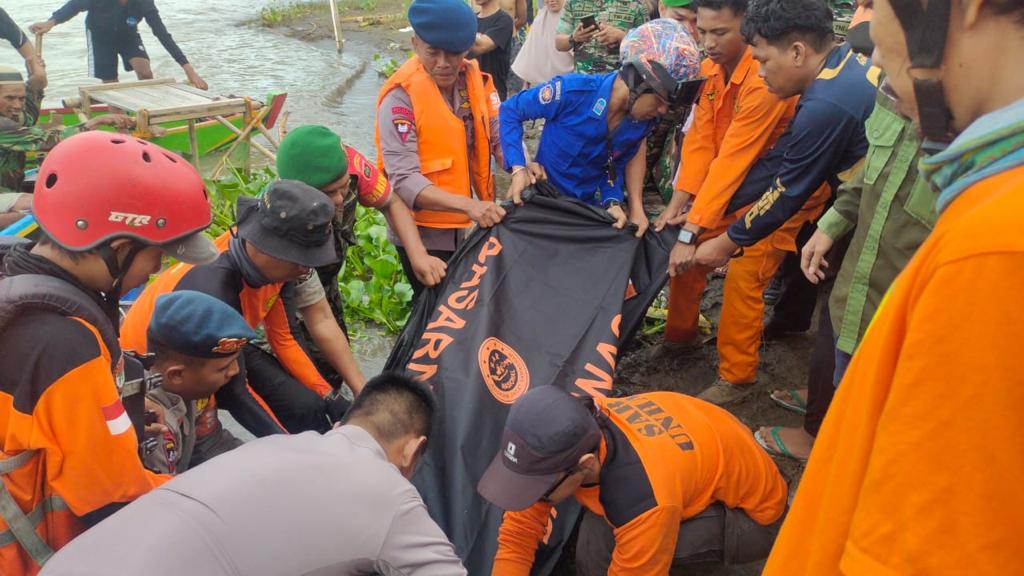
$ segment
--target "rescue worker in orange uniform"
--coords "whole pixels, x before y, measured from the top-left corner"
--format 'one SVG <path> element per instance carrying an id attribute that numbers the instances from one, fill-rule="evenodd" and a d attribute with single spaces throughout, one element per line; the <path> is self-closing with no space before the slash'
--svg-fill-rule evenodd
<path id="1" fill-rule="evenodd" d="M 874 62 L 887 73 L 883 91 L 895 98 L 902 112 L 913 111 L 930 155 L 920 163 L 921 174 L 939 192 L 937 225 L 892 285 L 857 348 L 821 428 L 789 516 L 763 573 L 770 576 L 851 574 L 999 575 L 1024 573 L 1020 544 L 1024 523 L 1024 494 L 1018 482 L 1024 475 L 1024 455 L 1019 438 L 1024 391 L 1020 361 L 1021 328 L 1024 324 L 1024 242 L 1019 221 L 1024 205 L 1024 93 L 1018 61 L 1010 56 L 1024 50 L 1024 5 L 992 0 L 875 0 L 870 35 L 875 43 Z"/>
<path id="2" fill-rule="evenodd" d="M 124 361 L 116 335 L 119 294 L 145 282 L 159 268 L 164 251 L 184 261 L 203 262 L 217 256 L 212 244 L 201 234 L 212 218 L 202 178 L 187 161 L 154 145 L 119 133 L 89 132 L 70 137 L 57 145 L 42 162 L 34 192 L 33 209 L 44 235 L 37 244 L 17 245 L 5 253 L 0 288 L 0 471 L 0 574 L 35 575 L 50 555 L 120 503 L 127 503 L 163 483 L 167 478 L 147 471 L 140 462 L 136 433 L 121 401 Z"/>
<path id="3" fill-rule="evenodd" d="M 801 96 L 792 120 L 774 148 L 751 169 L 747 180 L 768 182 L 763 188 L 743 187 L 731 200 L 736 207 L 754 203 L 725 233 L 699 243 L 694 260 L 700 265 L 718 267 L 734 259 L 726 276 L 717 341 L 720 376 L 699 397 L 720 405 L 740 400 L 752 392 L 756 383 L 764 312 L 763 292 L 788 252 L 796 252 L 796 235 L 804 224 L 820 215 L 833 190 L 863 158 L 868 147 L 864 126 L 874 107 L 879 72 L 865 57 L 854 52 L 848 44 L 835 46 L 832 13 L 820 0 L 760 0 L 750 5 L 742 27 L 768 88 L 781 97 Z"/>
<path id="4" fill-rule="evenodd" d="M 320 191 L 295 180 L 280 180 L 271 184 L 260 198 L 239 197 L 237 209 L 238 227 L 225 233 L 214 242 L 221 253 L 214 262 L 201 266 L 178 264 L 166 270 L 147 286 L 126 315 L 120 340 L 125 348 L 144 353 L 148 350 L 146 335 L 157 296 L 171 291 L 194 290 L 211 295 L 227 303 L 241 313 L 252 328 L 265 325 L 267 337 L 277 359 L 287 372 L 287 379 L 247 373 L 246 365 L 258 363 L 262 352 L 250 345 L 243 347 L 240 373 L 216 393 L 215 401 L 202 408 L 198 434 L 201 438 L 221 427 L 216 418 L 216 404 L 229 411 L 235 419 L 256 436 L 310 430 L 326 431 L 342 414 L 348 403 L 344 398 L 336 397 L 292 332 L 294 283 L 311 273 L 311 269 L 333 262 L 336 257 L 331 230 L 335 209 L 329 198 Z"/>
<path id="5" fill-rule="evenodd" d="M 422 242 L 430 255 L 447 261 L 463 241 L 466 231 L 475 223 L 482 227 L 494 226 L 506 215 L 504 209 L 495 204 L 492 157 L 501 160 L 497 118 L 500 100 L 489 75 L 481 72 L 477 61 L 465 59 L 476 38 L 477 20 L 471 9 L 462 0 L 415 0 L 409 8 L 408 17 L 414 32 L 412 42 L 415 54 L 388 79 L 378 95 L 375 131 L 378 167 L 385 173 L 396 193 L 412 210 Z M 423 290 L 405 247 L 392 228 L 388 237 L 396 247 L 406 275 L 417 295 Z"/>
<path id="6" fill-rule="evenodd" d="M 660 231 L 666 224 L 683 225 L 678 241 L 671 252 L 669 265 L 670 283 L 664 352 L 676 352 L 701 347 L 697 329 L 702 294 L 711 268 L 694 265 L 697 239 L 705 240 L 721 234 L 739 217 L 739 212 L 727 213 L 727 207 L 752 167 L 776 142 L 793 116 L 797 98 L 781 99 L 769 90 L 757 73 L 757 65 L 740 29 L 747 8 L 748 0 L 698 0 L 694 5 L 697 11 L 697 28 L 708 56 L 702 63 L 701 75 L 708 77 L 695 110 L 693 123 L 683 142 L 682 159 L 671 201 L 655 222 L 655 229 Z M 686 210 L 692 197 L 693 205 Z"/>
<path id="7" fill-rule="evenodd" d="M 537 546 L 544 537 L 553 506 L 573 496 L 588 510 L 579 529 L 576 562 L 578 573 L 584 576 L 664 576 L 674 567 L 717 560 L 734 565 L 764 558 L 771 547 L 787 502 L 787 485 L 776 466 L 753 440 L 747 427 L 725 410 L 686 395 L 660 392 L 611 399 L 574 397 L 555 385 L 531 389 L 512 406 L 505 427 L 501 449 L 477 485 L 480 494 L 506 511 L 498 536 L 498 549 L 492 571 L 493 576 L 527 576 L 531 571 Z"/>

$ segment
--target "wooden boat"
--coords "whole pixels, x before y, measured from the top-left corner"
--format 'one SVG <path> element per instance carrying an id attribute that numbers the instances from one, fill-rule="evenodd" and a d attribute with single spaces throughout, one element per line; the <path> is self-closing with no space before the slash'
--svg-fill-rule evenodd
<path id="1" fill-rule="evenodd" d="M 238 137 L 237 133 L 230 130 L 214 118 L 196 122 L 196 138 L 198 146 L 198 155 L 202 156 L 225 148 L 232 144 Z M 187 120 L 178 120 L 159 124 L 166 132 L 161 135 L 150 138 L 151 142 L 189 158 L 191 153 Z M 59 115 L 64 125 L 71 126 L 81 122 L 78 111 L 66 106 L 58 108 L 44 108 L 41 112 L 37 125 L 47 125 L 55 115 Z M 273 127 L 279 118 L 288 93 L 273 93 L 268 96 L 268 103 L 260 105 L 270 107 L 263 121 L 263 125 L 268 129 Z M 240 131 L 245 130 L 244 114 L 233 114 L 223 118 Z M 111 108 L 104 104 L 95 104 L 90 107 L 89 117 L 94 117 L 111 113 Z M 105 130 L 113 130 L 108 127 L 101 127 Z"/>

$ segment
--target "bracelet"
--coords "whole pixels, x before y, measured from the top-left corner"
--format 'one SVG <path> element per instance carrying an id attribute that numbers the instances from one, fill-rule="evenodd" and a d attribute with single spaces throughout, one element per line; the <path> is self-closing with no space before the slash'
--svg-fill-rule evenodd
<path id="1" fill-rule="evenodd" d="M 511 171 L 510 176 L 513 177 L 520 172 L 527 170 L 528 169 L 524 166 L 517 166 Z"/>

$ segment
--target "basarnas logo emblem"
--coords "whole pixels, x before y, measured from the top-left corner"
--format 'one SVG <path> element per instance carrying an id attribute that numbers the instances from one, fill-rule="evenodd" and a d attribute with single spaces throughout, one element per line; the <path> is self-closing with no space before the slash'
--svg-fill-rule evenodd
<path id="1" fill-rule="evenodd" d="M 499 401 L 506 404 L 513 404 L 529 387 L 530 379 L 527 366 L 518 353 L 508 345 L 496 338 L 490 337 L 483 342 L 479 350 L 478 357 L 479 368 L 489 391 Z"/>
<path id="2" fill-rule="evenodd" d="M 554 98 L 554 90 L 550 84 L 549 84 L 542 87 L 539 92 L 538 97 L 541 104 L 547 104 L 551 102 Z"/>
<path id="3" fill-rule="evenodd" d="M 504 454 L 505 458 L 514 463 L 518 463 L 517 457 L 515 455 L 516 450 L 516 446 L 513 442 L 509 442 L 505 450 Z"/>
<path id="4" fill-rule="evenodd" d="M 607 102 L 604 98 L 599 98 L 595 103 L 593 109 L 593 113 L 598 116 L 602 115 L 606 108 Z"/>

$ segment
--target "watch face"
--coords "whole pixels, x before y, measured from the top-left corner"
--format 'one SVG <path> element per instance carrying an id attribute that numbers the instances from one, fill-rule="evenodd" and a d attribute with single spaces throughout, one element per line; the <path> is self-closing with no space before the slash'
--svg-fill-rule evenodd
<path id="1" fill-rule="evenodd" d="M 689 245 L 695 244 L 696 235 L 694 232 L 685 229 L 681 229 L 678 235 L 677 240 L 682 243 Z"/>

